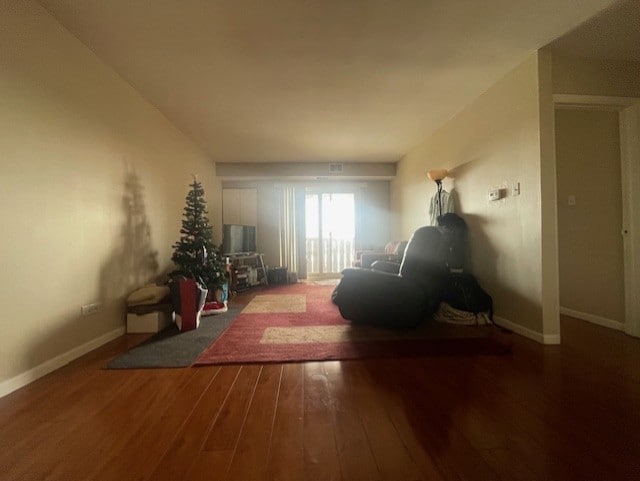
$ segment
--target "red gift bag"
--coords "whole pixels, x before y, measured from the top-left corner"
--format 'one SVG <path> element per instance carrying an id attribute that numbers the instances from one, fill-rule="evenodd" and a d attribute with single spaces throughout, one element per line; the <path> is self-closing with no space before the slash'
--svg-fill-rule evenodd
<path id="1" fill-rule="evenodd" d="M 207 290 L 198 282 L 192 278 L 180 278 L 171 283 L 171 292 L 174 309 L 176 313 L 176 323 L 181 332 L 196 329 L 199 325 L 201 313 L 206 300 Z"/>

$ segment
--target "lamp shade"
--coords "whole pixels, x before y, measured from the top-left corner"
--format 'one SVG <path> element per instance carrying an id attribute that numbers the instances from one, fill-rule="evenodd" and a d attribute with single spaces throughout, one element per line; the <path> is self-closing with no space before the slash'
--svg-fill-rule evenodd
<path id="1" fill-rule="evenodd" d="M 428 171 L 427 175 L 430 180 L 435 181 L 439 181 L 443 179 L 448 175 L 448 171 L 445 169 L 436 169 Z"/>

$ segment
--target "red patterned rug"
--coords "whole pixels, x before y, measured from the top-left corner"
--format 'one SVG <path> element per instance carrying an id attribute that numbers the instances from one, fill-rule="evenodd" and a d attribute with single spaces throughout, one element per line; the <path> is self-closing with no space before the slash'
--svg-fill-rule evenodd
<path id="1" fill-rule="evenodd" d="M 495 329 L 491 327 L 459 327 L 428 321 L 418 328 L 401 330 L 378 328 L 370 326 L 355 326 L 344 320 L 330 298 L 334 285 L 301 284 L 273 287 L 260 292 L 244 308 L 225 332 L 196 359 L 195 365 L 309 361 L 399 356 L 505 354 L 509 348 L 494 338 Z"/>

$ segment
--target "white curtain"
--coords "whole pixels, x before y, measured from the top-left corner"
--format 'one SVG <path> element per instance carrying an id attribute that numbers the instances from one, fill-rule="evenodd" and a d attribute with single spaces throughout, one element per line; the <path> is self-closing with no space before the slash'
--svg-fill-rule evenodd
<path id="1" fill-rule="evenodd" d="M 298 235 L 296 227 L 296 201 L 295 188 L 290 186 L 283 186 L 281 196 L 280 194 L 279 214 L 280 252 L 280 265 L 287 267 L 289 272 L 298 272 Z"/>

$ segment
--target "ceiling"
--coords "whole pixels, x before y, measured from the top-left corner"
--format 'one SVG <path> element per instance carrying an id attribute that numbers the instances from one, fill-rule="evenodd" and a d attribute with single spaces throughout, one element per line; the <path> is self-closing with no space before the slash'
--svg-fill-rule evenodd
<path id="1" fill-rule="evenodd" d="M 582 57 L 621 60 L 640 62 L 640 0 L 626 0 L 615 4 L 598 15 L 551 43 L 550 47 L 555 51 Z"/>
<path id="2" fill-rule="evenodd" d="M 580 0 L 578 9 L 574 0 L 219 0 L 39 0 L 45 8 L 217 162 L 395 162 L 530 54 L 610 5 L 612 0 Z"/>

